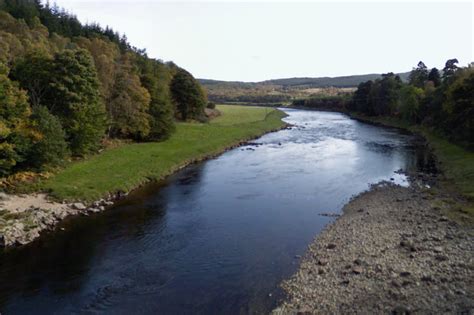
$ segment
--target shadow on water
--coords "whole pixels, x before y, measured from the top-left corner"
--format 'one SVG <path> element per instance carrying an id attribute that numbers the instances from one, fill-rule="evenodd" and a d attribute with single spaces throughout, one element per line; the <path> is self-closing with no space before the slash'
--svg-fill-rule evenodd
<path id="1" fill-rule="evenodd" d="M 165 215 L 165 196 L 156 193 L 165 182 L 153 185 L 156 200 L 153 204 L 142 202 L 149 192 L 149 188 L 137 191 L 133 200 L 124 200 L 119 203 L 121 206 L 109 211 L 88 217 L 76 217 L 67 219 L 54 231 L 46 234 L 33 243 L 20 248 L 12 248 L 0 253 L 0 311 L 12 295 L 19 293 L 25 298 L 36 295 L 41 292 L 47 291 L 52 295 L 63 295 L 80 290 L 87 279 L 79 276 L 90 271 L 91 267 L 91 261 L 103 251 L 102 242 L 120 237 L 133 239 L 138 238 L 144 233 L 144 227 L 147 223 L 159 226 Z M 30 311 L 34 312 L 36 307 L 32 306 Z"/>
<path id="2" fill-rule="evenodd" d="M 206 162 L 190 166 L 161 182 L 148 185 L 134 192 L 105 212 L 87 217 L 74 218 L 63 223 L 60 229 L 27 246 L 0 253 L 0 312 L 8 314 L 55 313 L 168 314 L 258 314 L 267 312 L 275 306 L 281 293 L 277 285 L 296 270 L 301 255 L 313 238 L 332 219 L 318 214 L 339 211 L 352 196 L 366 190 L 371 183 L 392 178 L 401 184 L 407 185 L 405 177 L 395 174 L 398 169 L 432 171 L 433 161 L 425 145 L 413 136 L 394 130 L 362 124 L 337 113 L 311 112 L 288 110 L 287 121 L 296 127 L 266 135 L 255 141 L 260 145 L 238 148 Z"/>

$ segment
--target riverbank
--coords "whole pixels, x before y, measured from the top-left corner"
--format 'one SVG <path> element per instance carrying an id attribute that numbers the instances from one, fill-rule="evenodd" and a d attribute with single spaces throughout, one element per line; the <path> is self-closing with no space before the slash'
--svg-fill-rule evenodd
<path id="1" fill-rule="evenodd" d="M 352 118 L 366 123 L 403 129 L 419 135 L 426 139 L 428 144 L 433 151 L 437 161 L 437 166 L 440 170 L 442 174 L 438 178 L 439 189 L 443 191 L 449 191 L 457 201 L 457 204 L 448 215 L 453 218 L 459 221 L 468 221 L 473 224 L 474 218 L 474 153 L 448 141 L 433 132 L 421 126 L 409 124 L 394 118 L 386 117 L 370 117 L 363 115 L 352 113 L 346 113 Z"/>
<path id="2" fill-rule="evenodd" d="M 124 145 L 104 152 L 83 161 L 74 162 L 49 178 L 30 187 L 32 194 L 17 196 L 1 194 L 0 199 L 0 247 L 28 243 L 37 238 L 42 231 L 52 229 L 67 216 L 101 211 L 112 204 L 114 200 L 124 197 L 129 192 L 150 181 L 159 180 L 190 164 L 210 158 L 266 133 L 284 128 L 286 125 L 281 119 L 286 115 L 279 110 L 263 108 L 250 108 L 239 106 L 218 106 L 222 114 L 207 124 L 189 123 L 179 123 L 175 134 L 168 140 L 157 143 L 140 143 Z"/>
<path id="3" fill-rule="evenodd" d="M 474 231 L 472 225 L 462 225 L 448 218 L 446 214 L 452 212 L 453 203 L 450 195 L 432 191 L 421 185 L 413 185 L 408 188 L 387 184 L 379 184 L 354 199 L 345 206 L 342 215 L 322 232 L 309 247 L 297 273 L 282 285 L 288 296 L 287 300 L 272 314 L 367 313 L 388 313 L 397 314 L 420 313 L 470 313 L 474 308 L 474 272 L 472 265 L 474 246 Z"/>

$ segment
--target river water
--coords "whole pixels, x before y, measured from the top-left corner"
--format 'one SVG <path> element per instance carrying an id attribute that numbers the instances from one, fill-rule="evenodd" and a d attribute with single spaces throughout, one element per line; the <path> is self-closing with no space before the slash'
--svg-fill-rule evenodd
<path id="1" fill-rule="evenodd" d="M 214 159 L 188 167 L 159 183 L 151 184 L 136 191 L 109 210 L 89 217 L 74 218 L 63 224 L 64 231 L 59 230 L 43 237 L 29 246 L 0 253 L 0 313 L 5 314 L 226 314 L 265 313 L 272 309 L 281 297 L 278 284 L 297 270 L 299 257 L 313 239 L 331 219 L 321 213 L 338 213 L 350 197 L 370 188 L 369 184 L 388 179 L 407 186 L 406 178 L 394 171 L 419 169 L 425 166 L 427 151 L 414 137 L 393 129 L 377 127 L 355 121 L 342 114 L 288 109 L 286 121 L 295 127 L 269 134 L 255 140 L 260 146 L 250 145 L 231 150 Z"/>

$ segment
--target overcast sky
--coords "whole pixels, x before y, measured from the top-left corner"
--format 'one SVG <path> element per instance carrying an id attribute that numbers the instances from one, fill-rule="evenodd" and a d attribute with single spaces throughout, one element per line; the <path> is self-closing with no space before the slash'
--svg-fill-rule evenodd
<path id="1" fill-rule="evenodd" d="M 76 14 L 82 22 L 98 22 L 103 26 L 108 25 L 121 33 L 125 33 L 133 46 L 146 49 L 149 56 L 167 61 L 171 60 L 192 73 L 195 77 L 225 80 L 256 81 L 276 78 L 334 76 L 371 73 L 408 71 L 421 59 L 429 66 L 442 68 L 446 59 L 457 57 L 462 66 L 473 61 L 473 5 L 471 1 L 459 2 L 402 2 L 396 3 L 354 2 L 272 2 L 194 1 L 182 2 L 115 0 L 98 1 L 84 0 L 57 0 L 58 5 Z"/>

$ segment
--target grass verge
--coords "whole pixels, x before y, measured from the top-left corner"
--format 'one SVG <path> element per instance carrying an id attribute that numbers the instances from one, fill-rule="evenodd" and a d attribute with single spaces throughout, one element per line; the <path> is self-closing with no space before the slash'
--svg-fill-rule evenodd
<path id="1" fill-rule="evenodd" d="M 221 116 L 206 124 L 190 123 L 178 123 L 176 131 L 169 140 L 157 143 L 140 143 L 130 144 L 107 150 L 99 155 L 93 156 L 85 160 L 73 163 L 39 184 L 39 189 L 49 192 L 51 196 L 60 200 L 74 200 L 91 201 L 99 199 L 112 192 L 122 191 L 127 192 L 150 180 L 158 180 L 172 173 L 178 169 L 188 164 L 217 154 L 244 141 L 283 127 L 285 123 L 281 120 L 286 114 L 278 110 L 267 108 L 221 105 L 216 107 L 222 112 Z"/>

